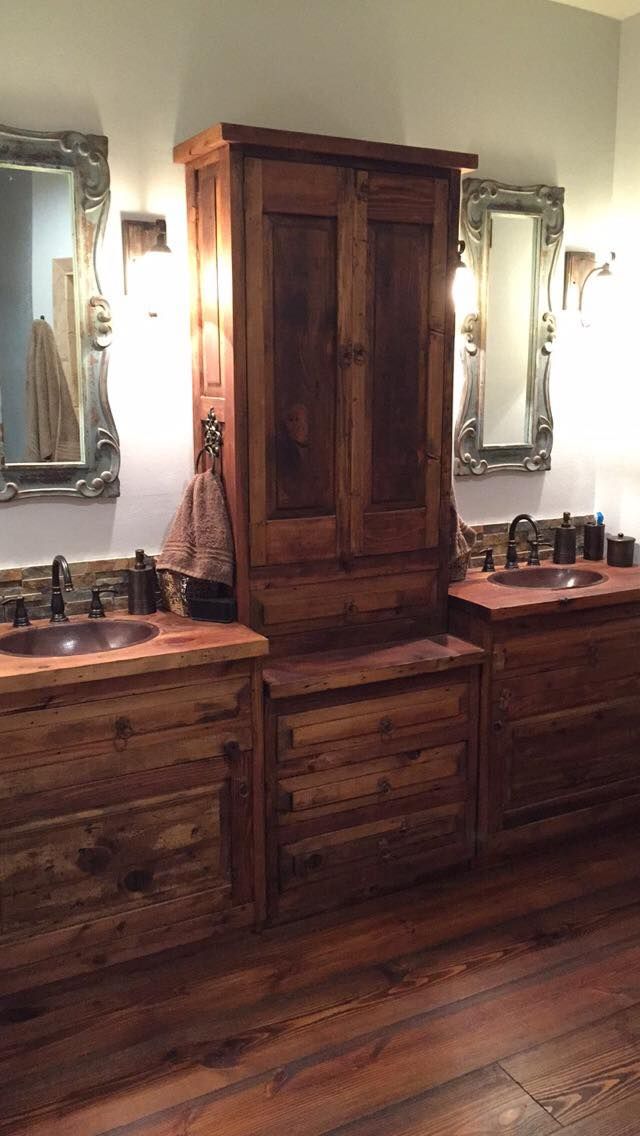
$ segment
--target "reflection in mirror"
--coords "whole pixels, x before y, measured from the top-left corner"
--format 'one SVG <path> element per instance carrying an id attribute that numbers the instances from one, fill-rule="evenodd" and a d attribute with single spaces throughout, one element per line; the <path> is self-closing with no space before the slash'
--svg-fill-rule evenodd
<path id="1" fill-rule="evenodd" d="M 96 266 L 109 203 L 108 139 L 73 131 L 51 132 L 23 131 L 0 125 L 0 503 L 41 495 L 63 494 L 91 498 L 119 495 L 120 446 L 107 395 L 108 348 L 112 337 L 109 304 L 100 293 Z"/>
<path id="2" fill-rule="evenodd" d="M 519 214 L 495 213 L 491 217 L 490 252 L 487 283 L 486 310 L 487 327 L 482 440 L 484 446 L 521 445 L 530 444 L 531 426 L 529 410 L 531 390 L 530 378 L 535 367 L 535 342 L 530 330 L 534 325 L 538 278 L 538 246 L 539 218 Z"/>
<path id="3" fill-rule="evenodd" d="M 550 358 L 555 337 L 555 319 L 551 310 L 551 279 L 562 236 L 564 216 L 564 189 L 549 186 L 517 187 L 467 178 L 463 188 L 463 233 L 478 285 L 478 312 L 468 313 L 462 324 L 465 389 L 457 425 L 455 471 L 457 475 L 479 475 L 496 470 L 539 471 L 549 469 L 553 434 L 553 423 L 549 395 Z"/>
<path id="4" fill-rule="evenodd" d="M 70 171 L 0 165 L 0 365 L 0 416 L 5 463 L 80 462 L 81 455 L 78 341 L 75 295 L 73 184 Z"/>

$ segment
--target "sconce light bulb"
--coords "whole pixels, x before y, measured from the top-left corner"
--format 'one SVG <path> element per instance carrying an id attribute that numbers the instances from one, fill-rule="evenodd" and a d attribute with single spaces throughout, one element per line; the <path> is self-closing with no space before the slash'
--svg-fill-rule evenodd
<path id="1" fill-rule="evenodd" d="M 477 301 L 474 276 L 470 269 L 463 260 L 463 256 L 466 246 L 464 241 L 459 241 L 457 260 L 453 284 L 453 297 L 456 313 L 459 319 L 477 311 Z"/>

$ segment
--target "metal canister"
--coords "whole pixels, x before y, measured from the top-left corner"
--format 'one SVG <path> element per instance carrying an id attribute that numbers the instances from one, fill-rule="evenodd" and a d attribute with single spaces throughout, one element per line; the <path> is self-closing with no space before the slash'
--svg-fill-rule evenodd
<path id="1" fill-rule="evenodd" d="M 584 529 L 584 560 L 600 561 L 604 559 L 605 551 L 605 525 L 593 522 L 586 522 Z"/>
<path id="2" fill-rule="evenodd" d="M 610 566 L 621 567 L 632 567 L 634 562 L 635 544 L 635 538 L 631 536 L 627 536 L 620 532 L 617 536 L 607 536 L 607 562 Z"/>

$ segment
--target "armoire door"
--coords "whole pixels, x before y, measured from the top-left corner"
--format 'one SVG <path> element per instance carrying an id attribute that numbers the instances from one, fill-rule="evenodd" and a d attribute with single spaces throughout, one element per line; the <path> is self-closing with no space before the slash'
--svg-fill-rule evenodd
<path id="1" fill-rule="evenodd" d="M 348 362 L 349 323 L 351 315 L 354 171 L 336 166 L 250 158 L 245 160 L 245 207 L 249 469 L 250 553 L 252 566 L 284 565 L 338 558 L 349 518 L 348 483 L 347 403 L 343 371 Z"/>
<path id="2" fill-rule="evenodd" d="M 448 180 L 433 177 L 360 171 L 356 173 L 355 234 L 355 264 L 353 294 L 353 366 L 351 370 L 351 548 L 354 555 L 373 555 L 438 548 L 443 444 L 443 399 L 445 387 L 445 351 L 448 224 Z"/>

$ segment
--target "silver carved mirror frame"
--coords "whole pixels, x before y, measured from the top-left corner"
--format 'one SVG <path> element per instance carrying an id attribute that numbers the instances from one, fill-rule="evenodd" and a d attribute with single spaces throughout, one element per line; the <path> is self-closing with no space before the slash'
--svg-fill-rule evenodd
<path id="1" fill-rule="evenodd" d="M 36 496 L 69 495 L 80 498 L 115 497 L 119 495 L 120 450 L 118 436 L 109 404 L 107 390 L 108 350 L 112 332 L 110 307 L 100 291 L 97 262 L 108 210 L 110 177 L 107 158 L 108 143 L 105 137 L 74 132 L 49 133 L 20 130 L 0 125 L 0 164 L 41 169 L 69 170 L 73 182 L 74 242 L 79 338 L 80 389 L 83 403 L 81 461 L 60 463 L 20 463 L 0 465 L 0 503 Z"/>
<path id="2" fill-rule="evenodd" d="M 478 311 L 466 315 L 461 325 L 464 387 L 456 429 L 454 471 L 457 476 L 477 476 L 493 472 L 538 472 L 550 469 L 553 440 L 553 423 L 549 387 L 551 357 L 556 336 L 556 320 L 552 311 L 551 284 L 562 238 L 564 223 L 564 188 L 544 185 L 517 187 L 494 181 L 471 178 L 463 181 L 462 230 L 478 291 Z M 485 394 L 487 379 L 487 307 L 492 218 L 497 212 L 534 218 L 538 254 L 531 303 L 530 345 L 526 396 L 527 442 L 485 446 L 483 439 Z"/>

